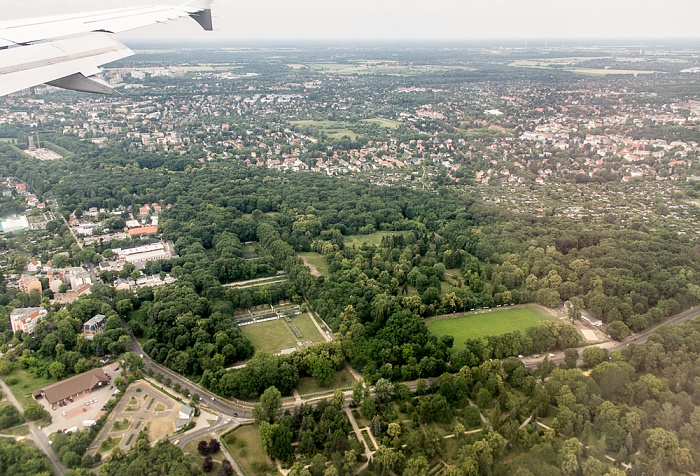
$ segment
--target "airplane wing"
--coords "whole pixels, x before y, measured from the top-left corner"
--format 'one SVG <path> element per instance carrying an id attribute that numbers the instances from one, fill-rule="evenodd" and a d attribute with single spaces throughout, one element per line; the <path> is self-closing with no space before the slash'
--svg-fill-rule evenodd
<path id="1" fill-rule="evenodd" d="M 95 93 L 113 93 L 112 87 L 96 76 L 101 65 L 133 55 L 131 50 L 115 38 L 113 34 L 183 17 L 191 17 L 206 30 L 212 31 L 211 5 L 214 0 L 194 0 L 179 6 L 144 6 L 75 14 L 6 21 L 0 21 L 0 96 L 45 83 L 62 88 Z"/>

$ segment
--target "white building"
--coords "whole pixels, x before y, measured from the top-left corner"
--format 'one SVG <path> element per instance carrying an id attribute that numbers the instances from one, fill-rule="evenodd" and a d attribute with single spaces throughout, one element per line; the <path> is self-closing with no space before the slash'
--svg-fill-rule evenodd
<path id="1" fill-rule="evenodd" d="M 37 307 L 33 308 L 16 308 L 11 312 L 10 317 L 11 325 L 13 332 L 20 331 L 30 334 L 34 332 L 36 325 L 44 319 L 47 314 L 47 310 L 42 307 Z"/>

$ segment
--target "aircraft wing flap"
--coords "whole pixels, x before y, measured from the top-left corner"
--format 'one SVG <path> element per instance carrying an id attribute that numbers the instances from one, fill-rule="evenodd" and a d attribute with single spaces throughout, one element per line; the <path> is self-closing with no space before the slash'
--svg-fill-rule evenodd
<path id="1" fill-rule="evenodd" d="M 41 17 L 25 20 L 12 20 L 0 22 L 0 47 L 12 45 L 24 45 L 29 43 L 96 31 L 104 31 L 112 33 L 117 33 L 139 28 L 153 24 L 190 16 L 194 17 L 198 14 L 210 11 L 211 0 L 201 0 L 178 6 L 154 6 L 134 7 L 75 14 Z"/>
<path id="2" fill-rule="evenodd" d="M 54 81 L 71 76 L 77 73 L 85 77 L 89 77 L 99 72 L 100 65 L 127 57 L 133 54 L 131 50 L 107 33 L 92 33 L 69 38 L 17 48 L 10 48 L 1 52 L 0 73 L 0 96 L 41 84 Z"/>

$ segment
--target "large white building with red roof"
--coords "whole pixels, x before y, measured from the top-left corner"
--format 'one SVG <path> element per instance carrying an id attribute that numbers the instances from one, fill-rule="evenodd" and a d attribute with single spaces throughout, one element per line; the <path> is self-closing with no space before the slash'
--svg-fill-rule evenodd
<path id="1" fill-rule="evenodd" d="M 37 307 L 33 308 L 17 308 L 12 311 L 10 315 L 10 319 L 13 332 L 20 331 L 30 334 L 34 332 L 36 325 L 44 319 L 47 314 L 47 310 L 42 307 Z"/>

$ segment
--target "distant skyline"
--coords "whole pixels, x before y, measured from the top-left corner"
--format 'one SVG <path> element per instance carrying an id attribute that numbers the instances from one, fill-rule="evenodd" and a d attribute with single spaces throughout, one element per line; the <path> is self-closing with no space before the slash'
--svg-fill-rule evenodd
<path id="1" fill-rule="evenodd" d="M 193 21 L 184 20 L 149 27 L 119 35 L 128 39 L 177 38 L 256 40 L 351 40 L 374 39 L 382 40 L 401 39 L 419 40 L 556 39 L 675 39 L 700 39 L 697 22 L 700 17 L 700 0 L 429 0 L 263 0 L 247 1 L 219 0 L 213 7 L 215 32 L 204 34 Z M 89 0 L 33 0 L 30 5 L 18 2 L 7 2 L 3 7 L 3 18 L 9 19 L 151 4 L 177 4 L 183 2 L 124 0 L 101 1 Z"/>

